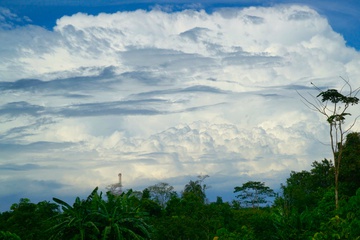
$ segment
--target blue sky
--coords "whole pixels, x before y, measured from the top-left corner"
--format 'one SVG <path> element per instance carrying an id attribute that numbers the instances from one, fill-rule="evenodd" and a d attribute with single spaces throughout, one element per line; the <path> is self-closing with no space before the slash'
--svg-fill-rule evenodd
<path id="1" fill-rule="evenodd" d="M 171 184 L 180 192 L 185 184 L 200 174 L 207 174 L 208 193 L 211 201 L 220 195 L 227 201 L 234 198 L 233 189 L 247 181 L 263 181 L 276 190 L 286 180 L 291 170 L 299 171 L 310 168 L 312 161 L 331 157 L 328 143 L 326 120 L 303 105 L 295 91 L 314 93 L 310 81 L 323 88 L 341 86 L 341 76 L 349 79 L 356 86 L 360 85 L 359 7 L 357 1 L 210 1 L 203 2 L 165 1 L 87 1 L 86 5 L 76 1 L 41 1 L 3 0 L 0 6 L 0 152 L 0 210 L 5 211 L 22 197 L 27 197 L 35 202 L 56 197 L 72 201 L 76 195 L 86 196 L 96 185 L 102 189 L 117 180 L 117 174 L 122 171 L 125 188 L 139 190 L 162 181 Z M 360 126 L 354 125 L 354 131 L 360 131 Z"/>

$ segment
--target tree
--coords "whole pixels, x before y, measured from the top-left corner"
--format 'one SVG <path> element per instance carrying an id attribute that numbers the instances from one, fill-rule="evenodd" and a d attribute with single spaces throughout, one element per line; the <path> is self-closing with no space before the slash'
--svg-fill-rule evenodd
<path id="1" fill-rule="evenodd" d="M 241 199 L 239 200 L 246 204 L 246 206 L 251 205 L 254 209 L 256 205 L 258 207 L 260 207 L 260 204 L 266 204 L 268 201 L 267 197 L 274 197 L 275 195 L 274 191 L 267 186 L 266 187 L 264 182 L 249 181 L 245 183 L 240 187 L 235 187 L 234 193 L 240 193 L 236 197 Z"/>
<path id="2" fill-rule="evenodd" d="M 53 198 L 54 201 L 62 207 L 63 213 L 57 216 L 58 224 L 52 227 L 48 231 L 53 234 L 50 239 L 78 239 L 82 240 L 89 239 L 97 239 L 100 233 L 100 230 L 91 217 L 92 212 L 93 214 L 92 204 L 92 200 L 97 193 L 98 188 L 95 188 L 86 200 L 80 200 L 79 196 L 75 200 L 73 207 L 64 201 L 57 198 Z"/>
<path id="3" fill-rule="evenodd" d="M 207 185 L 203 183 L 206 178 L 210 176 L 207 175 L 199 175 L 198 178 L 198 180 L 192 181 L 191 179 L 189 183 L 185 185 L 183 192 L 183 197 L 186 198 L 193 197 L 191 198 L 197 199 L 201 202 L 204 203 L 206 198 L 206 194 L 205 191 L 208 187 Z"/>
<path id="4" fill-rule="evenodd" d="M 349 133 L 346 137 L 346 141 L 343 150 L 343 156 L 342 163 L 340 167 L 339 183 L 340 187 L 339 191 L 343 196 L 350 197 L 355 195 L 358 188 L 360 188 L 360 133 L 356 132 L 352 132 L 354 133 Z"/>
<path id="5" fill-rule="evenodd" d="M 130 190 L 125 193 L 124 191 L 121 195 L 115 195 L 109 191 L 106 195 L 107 195 L 107 201 L 103 200 L 100 194 L 95 195 L 94 201 L 98 207 L 94 213 L 96 217 L 97 221 L 96 221 L 102 231 L 102 239 L 150 239 L 150 226 L 144 221 L 145 213 L 140 211 L 140 206 L 136 206 L 133 201 L 137 202 L 139 200 L 137 198 L 132 196 L 132 190 Z"/>
<path id="6" fill-rule="evenodd" d="M 309 171 L 304 170 L 299 172 L 291 171 L 290 176 L 286 181 L 286 185 L 281 185 L 282 192 L 282 196 L 277 198 L 276 202 L 280 203 L 279 201 L 282 197 L 282 206 L 286 211 L 295 210 L 301 212 L 307 209 L 313 209 L 323 197 L 326 192 L 333 186 L 334 179 L 333 172 L 333 166 L 331 162 L 325 159 L 320 162 L 315 161 L 311 164 L 313 168 Z"/>
<path id="7" fill-rule="evenodd" d="M 299 93 L 298 93 L 302 98 L 307 106 L 312 110 L 316 111 L 325 116 L 329 126 L 330 143 L 334 162 L 334 175 L 335 183 L 334 181 L 335 203 L 335 208 L 339 209 L 339 176 L 345 138 L 346 135 L 351 129 L 355 125 L 356 119 L 347 127 L 344 126 L 346 117 L 352 115 L 348 111 L 349 107 L 358 104 L 359 100 L 356 96 L 359 92 L 360 88 L 353 89 L 348 80 L 342 78 L 344 82 L 345 82 L 340 91 L 334 89 L 330 89 L 323 91 L 315 86 L 318 89 L 320 93 L 315 97 L 311 95 L 313 101 L 309 100 Z"/>
<path id="8" fill-rule="evenodd" d="M 0 229 L 5 230 L 17 235 L 22 239 L 48 239 L 48 236 L 45 230 L 55 222 L 50 219 L 54 216 L 58 214 L 58 207 L 56 204 L 45 201 L 40 202 L 36 204 L 31 202 L 29 198 L 21 198 L 19 202 L 12 204 L 10 212 L 5 212 L 0 215 Z"/>
<path id="9" fill-rule="evenodd" d="M 51 239 L 139 239 L 149 239 L 151 227 L 144 220 L 145 213 L 140 210 L 139 200 L 133 194 L 132 189 L 119 195 L 115 195 L 109 191 L 107 193 L 107 200 L 103 199 L 102 194 L 97 192 L 99 188 L 95 188 L 85 201 L 77 197 L 73 206 L 57 198 L 53 198 L 54 201 L 62 206 L 63 212 L 58 218 L 58 224 L 48 230 L 53 233 Z"/>
<path id="10" fill-rule="evenodd" d="M 150 186 L 147 188 L 149 191 L 151 198 L 156 202 L 163 208 L 167 207 L 166 206 L 166 203 L 170 200 L 171 196 L 172 196 L 177 193 L 174 191 L 174 187 L 164 182 L 160 182 L 160 183 Z"/>

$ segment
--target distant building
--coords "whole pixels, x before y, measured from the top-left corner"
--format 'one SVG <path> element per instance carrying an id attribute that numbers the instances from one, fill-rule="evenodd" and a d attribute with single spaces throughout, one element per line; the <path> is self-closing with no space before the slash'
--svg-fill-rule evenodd
<path id="1" fill-rule="evenodd" d="M 123 188 L 122 183 L 122 175 L 120 172 L 118 175 L 118 183 L 108 185 L 106 188 L 106 189 L 115 195 L 121 195 L 123 193 L 122 186 Z"/>

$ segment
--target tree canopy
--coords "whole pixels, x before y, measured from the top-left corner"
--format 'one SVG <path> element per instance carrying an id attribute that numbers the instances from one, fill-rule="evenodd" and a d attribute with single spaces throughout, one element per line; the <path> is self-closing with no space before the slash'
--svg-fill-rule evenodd
<path id="1" fill-rule="evenodd" d="M 260 207 L 261 204 L 265 204 L 269 202 L 268 198 L 276 196 L 273 190 L 267 186 L 266 187 L 264 182 L 250 181 L 249 181 L 245 183 L 240 187 L 235 187 L 234 193 L 239 193 L 239 194 L 235 196 L 240 199 L 241 202 L 248 206 L 256 207 Z"/>

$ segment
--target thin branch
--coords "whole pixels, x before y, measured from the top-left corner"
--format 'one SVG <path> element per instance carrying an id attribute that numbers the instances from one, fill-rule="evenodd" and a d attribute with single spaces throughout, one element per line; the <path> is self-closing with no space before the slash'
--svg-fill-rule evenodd
<path id="1" fill-rule="evenodd" d="M 317 111 L 321 113 L 323 113 L 323 112 L 320 107 L 322 106 L 318 106 L 311 102 L 296 90 L 297 94 L 302 98 L 302 101 L 305 105 L 306 106 L 313 111 Z M 314 98 L 314 96 L 309 93 L 308 93 L 310 96 Z"/>
<path id="2" fill-rule="evenodd" d="M 320 92 L 322 92 L 322 90 L 318 87 L 312 82 L 311 81 L 311 85 L 312 85 Z"/>
<path id="3" fill-rule="evenodd" d="M 344 131 L 344 135 L 345 134 L 352 129 L 355 124 L 356 124 L 357 120 L 360 116 L 357 116 L 354 120 L 352 124 Z"/>

